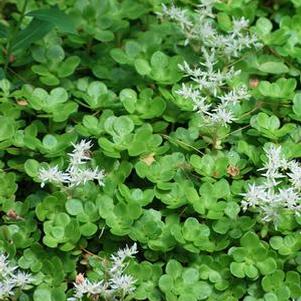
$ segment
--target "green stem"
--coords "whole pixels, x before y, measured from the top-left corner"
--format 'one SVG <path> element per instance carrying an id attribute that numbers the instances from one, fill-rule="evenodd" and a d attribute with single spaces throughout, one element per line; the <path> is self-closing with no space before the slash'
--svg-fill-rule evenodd
<path id="1" fill-rule="evenodd" d="M 20 27 L 23 20 L 25 16 L 26 9 L 28 2 L 28 0 L 24 0 L 24 3 L 22 9 L 20 13 L 20 17 L 17 23 L 15 28 L 10 36 L 7 41 L 6 50 L 6 55 L 4 68 L 5 74 L 7 71 L 10 60 L 10 58 L 12 51 L 12 42 L 19 31 L 19 27 Z"/>

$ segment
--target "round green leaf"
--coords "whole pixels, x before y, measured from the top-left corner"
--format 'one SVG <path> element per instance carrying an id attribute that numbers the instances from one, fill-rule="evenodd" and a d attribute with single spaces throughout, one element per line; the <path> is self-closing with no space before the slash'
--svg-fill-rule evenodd
<path id="1" fill-rule="evenodd" d="M 77 215 L 83 212 L 84 212 L 83 204 L 82 204 L 81 200 L 77 199 L 69 199 L 68 201 L 67 199 L 66 206 L 65 204 L 67 212 L 71 215 Z"/>
<path id="2" fill-rule="evenodd" d="M 37 288 L 34 292 L 33 296 L 33 300 L 36 301 L 52 301 L 51 294 L 51 289 L 49 288 Z"/>

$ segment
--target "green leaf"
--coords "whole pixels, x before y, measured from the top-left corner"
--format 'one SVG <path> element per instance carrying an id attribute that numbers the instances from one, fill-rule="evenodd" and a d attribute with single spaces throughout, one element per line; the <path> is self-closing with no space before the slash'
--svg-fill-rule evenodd
<path id="1" fill-rule="evenodd" d="M 60 31 L 70 33 L 76 33 L 75 27 L 75 23 L 72 18 L 56 7 L 52 7 L 54 8 L 46 9 L 41 9 L 33 11 L 27 13 L 27 16 L 31 16 L 35 18 L 36 19 L 43 21 L 53 26 L 57 26 Z"/>
<path id="2" fill-rule="evenodd" d="M 222 12 L 221 12 L 217 14 L 217 19 L 219 27 L 223 30 L 227 32 L 231 30 L 232 28 L 232 24 L 231 19 L 226 13 Z"/>
<path id="3" fill-rule="evenodd" d="M 256 278 L 258 275 L 258 271 L 256 267 L 254 265 L 250 264 L 251 265 L 245 265 L 244 267 L 244 271 L 246 275 L 250 278 Z"/>
<path id="4" fill-rule="evenodd" d="M 147 61 L 143 59 L 136 59 L 134 63 L 136 70 L 140 75 L 146 75 L 150 74 L 151 70 L 151 68 L 148 62 L 149 61 Z"/>
<path id="5" fill-rule="evenodd" d="M 262 64 L 257 68 L 261 71 L 266 73 L 275 74 L 281 74 L 286 73 L 290 70 L 289 69 L 284 63 L 280 62 L 266 62 Z"/>
<path id="6" fill-rule="evenodd" d="M 44 147 L 47 149 L 51 150 L 52 149 L 56 148 L 56 147 L 58 143 L 58 141 L 55 136 L 49 134 L 44 137 L 42 142 Z"/>
<path id="7" fill-rule="evenodd" d="M 64 78 L 69 76 L 75 72 L 75 70 L 80 63 L 80 58 L 77 56 L 70 56 L 63 62 L 60 65 L 57 73 L 60 78 Z"/>
<path id="8" fill-rule="evenodd" d="M 253 232 L 247 232 L 240 240 L 241 245 L 244 247 L 251 248 L 251 249 L 254 248 L 258 247 L 260 240 L 257 235 Z"/>
<path id="9" fill-rule="evenodd" d="M 6 38 L 8 36 L 8 32 L 7 27 L 0 23 L 0 38 Z"/>
<path id="10" fill-rule="evenodd" d="M 193 268 L 189 268 L 185 269 L 182 275 L 183 280 L 184 284 L 191 285 L 192 285 L 198 281 L 199 277 L 199 273 L 197 269 Z"/>
<path id="11" fill-rule="evenodd" d="M 270 274 L 274 272 L 275 272 L 276 268 L 277 268 L 277 264 L 275 260 L 274 259 L 270 257 L 263 261 L 257 263 L 257 267 L 259 268 L 261 273 L 264 275 Z"/>
<path id="12" fill-rule="evenodd" d="M 36 301 L 42 301 L 40 300 L 47 301 L 52 301 L 51 292 L 52 291 L 48 288 L 37 288 L 34 292 L 33 296 L 33 300 Z"/>
<path id="13" fill-rule="evenodd" d="M 229 202 L 228 201 L 227 206 L 224 211 L 225 211 L 226 215 L 230 217 L 231 219 L 235 219 L 237 216 L 240 210 L 240 206 L 237 203 L 233 202 Z"/>
<path id="14" fill-rule="evenodd" d="M 82 204 L 81 200 L 77 199 L 68 199 L 66 203 L 66 209 L 69 214 L 74 215 L 78 215 L 80 213 L 84 212 L 83 204 Z"/>
<path id="15" fill-rule="evenodd" d="M 233 275 L 238 278 L 244 278 L 245 276 L 244 267 L 244 263 L 242 263 L 232 262 L 230 265 L 230 270 Z"/>
<path id="16" fill-rule="evenodd" d="M 40 165 L 39 162 L 33 159 L 29 159 L 25 161 L 24 167 L 25 171 L 29 176 L 34 177 L 37 175 L 38 171 Z"/>
<path id="17" fill-rule="evenodd" d="M 13 40 L 12 43 L 12 51 L 14 52 L 21 49 L 25 49 L 27 48 L 33 43 L 41 39 L 53 28 L 53 24 L 50 23 L 45 21 L 34 19 L 33 19 L 29 25 L 24 29 L 19 32 Z"/>
<path id="18" fill-rule="evenodd" d="M 169 61 L 169 57 L 162 52 L 158 51 L 157 51 L 152 55 L 151 59 L 151 63 L 152 67 L 160 69 L 165 68 L 168 66 Z"/>
<path id="19" fill-rule="evenodd" d="M 195 283 L 191 286 L 189 286 L 191 289 L 194 295 L 195 296 L 196 296 L 198 300 L 205 300 L 212 294 L 212 290 L 211 286 L 207 283 L 203 281 L 198 281 L 200 282 Z"/>
<path id="20" fill-rule="evenodd" d="M 173 277 L 174 279 L 179 278 L 182 273 L 183 268 L 181 264 L 177 261 L 173 259 L 169 260 L 166 266 L 166 273 Z"/>
<path id="21" fill-rule="evenodd" d="M 135 107 L 137 100 L 137 94 L 134 90 L 130 89 L 124 89 L 120 92 L 119 97 L 120 99 L 126 109 L 129 113 L 133 113 L 135 111 Z"/>
<path id="22" fill-rule="evenodd" d="M 0 116 L 0 141 L 6 140 L 12 138 L 14 135 L 16 130 L 16 126 L 14 120 L 11 118 L 3 116 Z"/>
<path id="23" fill-rule="evenodd" d="M 173 286 L 173 280 L 172 276 L 168 275 L 164 275 L 160 277 L 159 282 L 159 287 L 163 292 L 167 292 L 170 291 Z"/>
<path id="24" fill-rule="evenodd" d="M 293 111 L 296 115 L 301 117 L 301 93 L 296 93 L 293 99 Z"/>
<path id="25" fill-rule="evenodd" d="M 82 235 L 87 236 L 91 236 L 96 233 L 98 228 L 97 227 L 95 224 L 91 223 L 87 223 L 81 226 L 80 227 L 80 231 Z"/>
<path id="26" fill-rule="evenodd" d="M 272 29 L 273 26 L 271 21 L 269 19 L 262 17 L 260 17 L 256 22 L 256 30 L 259 35 L 265 35 L 270 33 Z"/>

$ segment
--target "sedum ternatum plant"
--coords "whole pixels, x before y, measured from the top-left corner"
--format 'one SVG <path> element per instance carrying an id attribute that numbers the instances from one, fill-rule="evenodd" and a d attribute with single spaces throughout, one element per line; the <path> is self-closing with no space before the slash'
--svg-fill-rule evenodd
<path id="1" fill-rule="evenodd" d="M 191 13 L 185 10 L 174 6 L 168 7 L 164 5 L 160 15 L 165 16 L 178 23 L 186 39 L 184 45 L 190 43 L 195 46 L 195 42 L 200 49 L 201 61 L 199 67 L 190 66 L 186 61 L 178 67 L 184 72 L 185 76 L 192 80 L 192 83 L 182 83 L 182 87 L 175 92 L 184 98 L 192 101 L 195 110 L 201 114 L 206 122 L 210 124 L 218 124 L 225 125 L 233 122 L 236 118 L 232 110 L 234 106 L 240 103 L 240 101 L 248 100 L 250 97 L 247 87 L 243 84 L 237 87 L 231 88 L 228 83 L 236 76 L 239 75 L 241 70 L 235 70 L 234 67 L 226 67 L 232 60 L 241 56 L 243 50 L 253 48 L 260 48 L 261 44 L 255 35 L 248 32 L 249 23 L 244 17 L 232 20 L 232 28 L 230 32 L 226 33 L 221 32 L 217 28 L 213 11 L 214 4 L 218 2 L 214 0 L 201 0 L 195 11 Z M 224 62 L 223 69 L 217 66 L 220 62 Z"/>
<path id="2" fill-rule="evenodd" d="M 301 301 L 301 84 L 301 0 L 85 0 L 1 0 L 0 8 L 0 301 L 296 301 Z"/>
<path id="3" fill-rule="evenodd" d="M 215 4 L 220 2 L 216 0 L 200 0 L 193 12 L 177 7 L 173 4 L 169 7 L 163 4 L 162 12 L 159 15 L 165 16 L 178 23 L 185 37 L 186 46 L 189 42 L 196 43 L 209 49 L 213 49 L 217 51 L 219 55 L 225 56 L 230 59 L 240 57 L 242 50 L 253 48 L 253 47 L 258 48 L 262 47 L 262 43 L 258 39 L 256 35 L 248 32 L 249 26 L 249 21 L 243 17 L 239 18 L 232 18 L 232 29 L 225 33 L 222 32 L 218 29 L 215 21 L 216 15 L 213 11 Z"/>
<path id="4" fill-rule="evenodd" d="M 277 225 L 281 214 L 286 211 L 293 215 L 300 216 L 301 212 L 301 164 L 295 160 L 286 160 L 282 152 L 281 146 L 270 145 L 265 151 L 265 153 L 267 158 L 263 168 L 258 169 L 263 171 L 263 180 L 261 184 L 250 184 L 247 192 L 243 194 L 244 198 L 242 205 L 244 212 L 249 208 L 255 208 L 262 216 L 262 220 L 267 222 L 272 221 Z"/>
<path id="5" fill-rule="evenodd" d="M 68 154 L 69 158 L 69 165 L 65 171 L 60 171 L 57 165 L 53 167 L 45 168 L 40 168 L 38 176 L 41 182 L 41 187 L 45 187 L 44 186 L 46 182 L 63 185 L 65 184 L 69 187 L 74 187 L 79 185 L 84 184 L 89 181 L 97 180 L 100 186 L 104 185 L 103 181 L 105 176 L 103 170 L 99 170 L 98 167 L 93 169 L 87 166 L 87 162 L 91 159 L 90 154 L 90 150 L 93 145 L 91 141 L 82 140 L 76 144 L 71 144 L 74 148 L 72 152 Z"/>
<path id="6" fill-rule="evenodd" d="M 31 288 L 31 284 L 33 280 L 33 278 L 31 274 L 21 271 L 18 266 L 15 266 L 4 254 L 0 253 L 0 300 L 9 300 L 19 296 L 21 291 Z"/>
<path id="7" fill-rule="evenodd" d="M 128 263 L 128 259 L 133 258 L 137 252 L 137 245 L 135 244 L 130 247 L 127 246 L 123 249 L 119 249 L 116 253 L 111 255 L 110 260 L 104 261 L 103 267 L 104 271 L 104 279 L 97 282 L 93 282 L 86 278 L 82 276 L 77 277 L 77 280 L 74 284 L 74 295 L 67 300 L 69 301 L 78 301 L 83 300 L 83 297 L 86 296 L 108 301 L 115 300 L 125 300 L 126 296 L 132 294 L 135 290 L 135 283 L 136 281 L 133 276 L 125 273 Z"/>

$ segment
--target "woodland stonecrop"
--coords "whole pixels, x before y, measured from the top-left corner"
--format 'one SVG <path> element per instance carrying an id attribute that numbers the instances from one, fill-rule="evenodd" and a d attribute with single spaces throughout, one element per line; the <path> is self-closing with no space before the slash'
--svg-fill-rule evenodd
<path id="1" fill-rule="evenodd" d="M 170 7 L 163 6 L 161 16 L 165 16 L 178 23 L 186 39 L 184 45 L 190 43 L 199 45 L 201 50 L 201 67 L 191 67 L 186 61 L 178 67 L 184 72 L 185 76 L 191 79 L 193 83 L 182 83 L 182 87 L 176 91 L 181 96 L 192 101 L 195 109 L 200 113 L 208 124 L 218 124 L 225 125 L 231 123 L 236 120 L 233 110 L 233 106 L 237 105 L 241 101 L 250 99 L 250 95 L 245 85 L 241 85 L 237 87 L 231 88 L 228 84 L 234 77 L 240 74 L 241 70 L 235 70 L 234 67 L 227 67 L 233 59 L 237 59 L 245 49 L 262 47 L 255 34 L 248 33 L 249 22 L 243 17 L 237 20 L 233 18 L 232 23 L 232 30 L 228 33 L 219 32 L 215 23 L 214 4 L 218 2 L 214 0 L 202 0 L 193 14 L 187 10 L 178 8 L 173 5 Z M 215 66 L 222 61 L 224 61 L 224 66 L 223 70 Z M 219 99 L 219 103 L 215 102 Z"/>
<path id="2" fill-rule="evenodd" d="M 32 283 L 33 279 L 32 275 L 23 271 L 19 270 L 19 267 L 14 265 L 5 255 L 0 253 L 0 300 L 10 300 L 10 298 L 13 298 L 17 289 L 24 290 L 31 288 L 30 284 Z"/>
<path id="3" fill-rule="evenodd" d="M 264 177 L 264 181 L 259 184 L 250 184 L 247 192 L 243 194 L 244 199 L 241 203 L 245 212 L 248 208 L 256 208 L 262 215 L 264 221 L 272 221 L 277 226 L 282 211 L 288 211 L 296 216 L 300 216 L 301 210 L 301 165 L 295 160 L 288 161 L 282 153 L 281 146 L 272 145 L 266 149 L 265 152 L 267 158 L 265 162 L 264 167 L 259 169 L 266 171 L 261 175 Z"/>
<path id="4" fill-rule="evenodd" d="M 66 184 L 70 187 L 80 186 L 80 184 L 84 184 L 89 181 L 97 180 L 100 186 L 105 186 L 103 181 L 105 176 L 103 170 L 99 170 L 97 166 L 95 169 L 87 168 L 87 162 L 92 159 L 89 154 L 91 147 L 93 146 L 91 141 L 82 140 L 81 142 L 76 144 L 72 144 L 74 150 L 67 155 L 70 157 L 69 162 L 70 162 L 68 167 L 65 172 L 59 170 L 58 166 L 51 167 L 47 168 L 40 168 L 38 176 L 41 181 L 41 187 L 44 187 L 45 183 L 48 182 L 56 184 Z"/>
<path id="5" fill-rule="evenodd" d="M 132 245 L 134 246 L 129 247 L 127 246 L 123 249 L 119 249 L 116 253 L 111 255 L 109 261 L 104 261 L 103 267 L 105 271 L 106 278 L 101 280 L 97 282 L 92 282 L 88 279 L 84 277 L 80 277 L 80 280 L 74 283 L 74 295 L 67 300 L 71 301 L 82 300 L 83 296 L 94 297 L 100 297 L 106 300 L 124 300 L 125 297 L 135 291 L 135 284 L 136 280 L 130 275 L 125 273 L 125 271 L 128 265 L 127 259 L 134 258 L 134 255 L 138 253 L 136 244 Z"/>
<path id="6" fill-rule="evenodd" d="M 161 301 L 301 301 L 301 201 L 301 142 L 300 44 L 301 18 L 301 1 L 203 0 L 2 0 L 0 4 L 0 251 L 8 257 L 0 255 L 0 301 L 127 301 L 138 300 Z"/>

